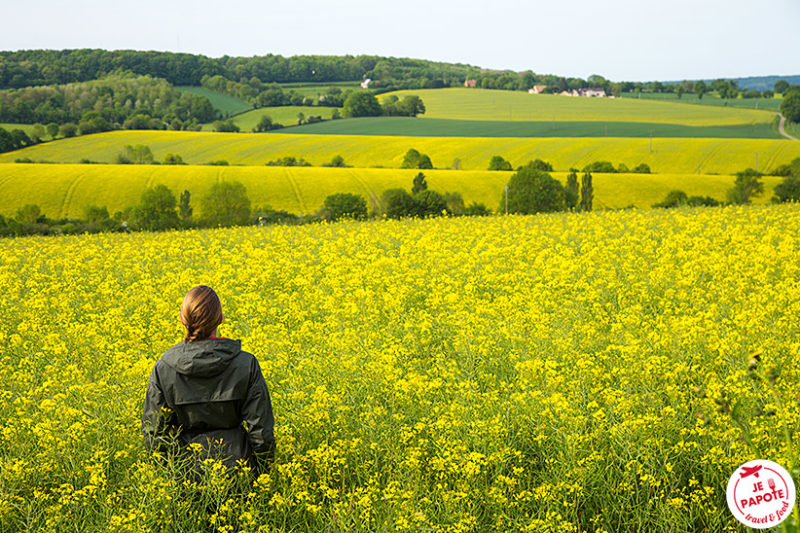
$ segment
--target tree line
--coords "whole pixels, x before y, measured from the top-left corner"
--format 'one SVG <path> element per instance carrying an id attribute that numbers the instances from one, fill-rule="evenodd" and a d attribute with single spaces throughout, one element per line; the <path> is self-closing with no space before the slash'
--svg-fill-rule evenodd
<path id="1" fill-rule="evenodd" d="M 94 80 L 116 71 L 125 71 L 163 79 L 174 85 L 205 86 L 249 100 L 269 89 L 266 85 L 276 83 L 317 83 L 358 80 L 371 77 L 375 89 L 380 92 L 402 89 L 419 89 L 463 86 L 466 79 L 476 79 L 476 86 L 481 88 L 526 91 L 535 85 L 547 85 L 547 91 L 554 92 L 592 87 L 602 87 L 609 93 L 618 95 L 629 92 L 670 92 L 680 94 L 697 91 L 696 86 L 705 87 L 718 92 L 721 97 L 731 98 L 741 93 L 746 97 L 755 97 L 757 92 L 739 89 L 734 80 L 715 80 L 711 82 L 685 80 L 679 83 L 610 81 L 597 74 L 585 79 L 524 71 L 485 69 L 470 65 L 439 62 L 417 59 L 362 55 L 329 56 L 309 55 L 286 57 L 270 54 L 262 56 L 210 58 L 202 55 L 167 52 L 120 50 L 78 49 L 74 50 L 32 50 L 0 52 L 0 89 L 48 85 L 57 85 Z M 323 105 L 339 106 L 332 102 Z M 303 97 L 294 96 L 295 102 Z"/>
<path id="2" fill-rule="evenodd" d="M 125 121 L 134 117 L 144 117 L 148 121 L 146 129 L 182 129 L 216 119 L 217 113 L 207 98 L 178 91 L 165 80 L 145 75 L 117 72 L 96 80 L 59 85 L 31 87 L 0 91 L 0 122 L 25 123 L 79 123 L 87 112 L 95 112 L 111 127 L 123 127 Z M 158 119 L 157 128 L 150 128 L 152 119 Z"/>

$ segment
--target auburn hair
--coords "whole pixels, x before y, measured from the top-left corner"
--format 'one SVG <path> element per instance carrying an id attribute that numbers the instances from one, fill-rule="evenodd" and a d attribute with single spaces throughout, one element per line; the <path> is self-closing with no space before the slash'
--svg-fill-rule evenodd
<path id="1" fill-rule="evenodd" d="M 180 320 L 186 329 L 185 342 L 191 342 L 207 339 L 223 319 L 221 303 L 215 291 L 209 287 L 200 285 L 192 288 L 185 296 L 180 311 Z"/>

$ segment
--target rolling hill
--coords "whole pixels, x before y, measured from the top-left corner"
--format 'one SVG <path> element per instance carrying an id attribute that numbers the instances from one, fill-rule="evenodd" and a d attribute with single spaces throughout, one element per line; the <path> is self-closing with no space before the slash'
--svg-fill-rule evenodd
<path id="1" fill-rule="evenodd" d="M 594 161 L 607 160 L 616 165 L 623 163 L 631 167 L 644 162 L 656 173 L 699 174 L 731 174 L 752 166 L 764 172 L 800 156 L 800 143 L 786 140 L 656 138 L 651 141 L 644 138 L 506 138 L 369 136 L 343 135 L 297 135 L 278 133 L 255 134 L 157 131 L 115 131 L 50 142 L 0 155 L 0 163 L 10 163 L 19 158 L 62 163 L 77 163 L 83 158 L 108 163 L 126 145 L 144 144 L 149 146 L 159 162 L 168 153 L 180 154 L 187 163 L 200 164 L 224 158 L 231 164 L 260 165 L 283 156 L 302 157 L 314 165 L 321 165 L 340 154 L 347 164 L 356 167 L 399 167 L 407 150 L 413 148 L 429 155 L 437 168 L 486 169 L 491 156 L 501 155 L 516 166 L 536 158 L 549 160 L 557 171 L 565 171 L 572 167 L 580 168 Z"/>
<path id="2" fill-rule="evenodd" d="M 558 122 L 563 121 L 636 122 L 670 124 L 678 124 L 688 126 L 723 126 L 764 123 L 771 124 L 775 112 L 725 107 L 688 105 L 669 101 L 623 98 L 584 98 L 542 94 L 534 95 L 523 92 L 479 89 L 451 88 L 443 89 L 400 91 L 391 93 L 401 98 L 409 93 L 421 97 L 426 107 L 425 118 L 444 118 L 442 119 Z M 385 100 L 387 94 L 380 97 Z"/>
<path id="3" fill-rule="evenodd" d="M 111 214 L 139 202 L 140 194 L 148 187 L 164 183 L 177 195 L 189 189 L 195 209 L 213 182 L 234 179 L 243 183 L 254 206 L 267 206 L 299 214 L 309 214 L 319 211 L 327 195 L 343 192 L 362 194 L 373 207 L 383 190 L 397 187 L 409 189 L 418 170 L 282 167 L 236 167 L 137 165 L 88 165 L 0 164 L 0 215 L 13 215 L 23 204 L 34 203 L 50 218 L 73 217 L 82 218 L 87 205 L 106 206 Z M 680 189 L 691 195 L 711 196 L 723 200 L 726 190 L 733 185 L 733 176 L 703 176 L 680 174 L 597 174 L 593 175 L 596 208 L 649 207 L 654 203 L 662 200 L 670 190 Z M 460 192 L 466 203 L 478 201 L 496 210 L 511 172 L 425 170 L 429 188 L 442 192 Z M 765 178 L 766 193 L 756 203 L 766 202 L 779 178 Z M 565 182 L 566 173 L 554 173 L 555 177 Z"/>

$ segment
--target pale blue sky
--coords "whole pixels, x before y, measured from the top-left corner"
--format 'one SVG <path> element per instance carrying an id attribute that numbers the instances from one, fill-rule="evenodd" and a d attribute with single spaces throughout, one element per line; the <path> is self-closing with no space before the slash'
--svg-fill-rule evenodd
<path id="1" fill-rule="evenodd" d="M 505 68 L 580 77 L 599 74 L 613 80 L 637 81 L 800 74 L 800 0 L 637 0 L 527 0 L 359 0 L 169 1 L 139 0 L 135 2 L 42 0 L 35 2 L 17 2 L 3 7 L 0 25 L 0 50 L 86 48 L 163 50 L 199 53 L 214 57 L 229 56 L 321 54 L 372 54 L 467 63 L 488 68 Z"/>

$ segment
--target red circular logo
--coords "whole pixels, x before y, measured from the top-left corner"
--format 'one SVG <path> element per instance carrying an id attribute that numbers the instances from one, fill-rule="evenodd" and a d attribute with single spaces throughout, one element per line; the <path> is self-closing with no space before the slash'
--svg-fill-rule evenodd
<path id="1" fill-rule="evenodd" d="M 727 499 L 730 510 L 739 521 L 750 528 L 764 529 L 776 526 L 789 516 L 794 505 L 796 496 L 794 481 L 787 471 L 779 464 L 766 460 L 753 460 L 738 467 L 729 480 L 727 487 Z"/>

